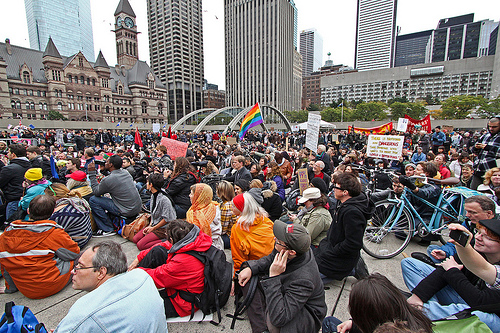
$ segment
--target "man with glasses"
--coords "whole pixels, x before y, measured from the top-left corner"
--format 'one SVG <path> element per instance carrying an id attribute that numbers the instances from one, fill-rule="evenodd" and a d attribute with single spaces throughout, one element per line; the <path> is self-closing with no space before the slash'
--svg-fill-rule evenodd
<path id="1" fill-rule="evenodd" d="M 373 213 L 375 207 L 373 202 L 362 192 L 359 180 L 352 173 L 344 173 L 336 176 L 334 188 L 337 205 L 334 213 L 332 222 L 326 237 L 320 242 L 318 247 L 314 252 L 317 263 L 324 282 L 329 282 L 333 280 L 340 280 L 349 275 L 358 264 L 358 262 L 360 266 L 356 268 L 355 277 L 361 277 L 362 272 L 366 271 L 364 263 L 361 258 L 360 251 L 362 247 L 364 232 L 366 227 L 367 221 Z"/>
<path id="2" fill-rule="evenodd" d="M 325 172 L 325 164 L 322 160 L 318 160 L 317 162 L 316 160 L 312 166 L 312 169 L 308 171 L 308 176 L 310 180 L 314 178 L 319 178 L 323 180 L 329 189 L 330 185 L 331 179 L 329 175 Z"/>
<path id="3" fill-rule="evenodd" d="M 226 180 L 233 183 L 237 180 L 242 179 L 249 181 L 247 182 L 251 182 L 253 178 L 248 169 L 244 167 L 245 160 L 245 156 L 239 155 L 233 157 L 231 163 L 233 170 L 237 170 L 231 175 L 226 177 L 225 180 Z"/>
<path id="4" fill-rule="evenodd" d="M 55 330 L 55 332 L 161 332 L 167 332 L 167 327 L 163 302 L 151 277 L 143 270 L 137 268 L 127 273 L 127 259 L 119 244 L 111 241 L 99 243 L 88 249 L 82 254 L 73 270 L 72 287 L 76 290 L 82 290 L 90 292 L 77 300 Z"/>
<path id="5" fill-rule="evenodd" d="M 53 213 L 56 203 L 54 197 L 43 195 L 39 195 L 31 200 L 28 210 L 30 221 L 23 221 L 19 220 L 11 223 L 4 233 L 0 235 L 0 261 L 1 271 L 5 279 L 5 288 L 0 288 L 0 293 L 13 293 L 19 290 L 24 296 L 34 299 L 41 299 L 57 293 L 66 286 L 71 276 L 70 272 L 73 267 L 74 261 L 78 256 L 80 250 L 78 246 L 63 229 L 53 221 L 48 220 Z"/>

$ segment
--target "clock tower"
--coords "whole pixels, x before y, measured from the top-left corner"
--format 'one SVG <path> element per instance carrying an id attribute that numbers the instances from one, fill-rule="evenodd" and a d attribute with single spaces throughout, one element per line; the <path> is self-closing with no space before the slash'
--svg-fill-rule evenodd
<path id="1" fill-rule="evenodd" d="M 134 66 L 138 59 L 138 48 L 137 35 L 138 35 L 136 23 L 136 16 L 128 0 L 120 0 L 120 1 L 114 14 L 115 18 L 115 30 L 117 57 L 118 64 L 123 65 L 126 69 L 130 69 Z"/>

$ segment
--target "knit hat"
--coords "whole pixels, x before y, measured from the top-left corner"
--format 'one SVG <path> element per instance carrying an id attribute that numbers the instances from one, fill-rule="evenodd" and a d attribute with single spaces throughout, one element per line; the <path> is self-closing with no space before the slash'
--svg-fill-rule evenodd
<path id="1" fill-rule="evenodd" d="M 85 172 L 78 170 L 68 175 L 66 175 L 66 178 L 71 178 L 77 181 L 81 182 L 86 180 L 87 176 Z"/>
<path id="2" fill-rule="evenodd" d="M 325 194 L 325 196 L 328 192 L 328 188 L 324 180 L 318 177 L 314 177 L 310 182 L 314 187 L 320 189 L 321 193 Z"/>
<path id="3" fill-rule="evenodd" d="M 284 242 L 293 250 L 297 252 L 297 254 L 302 254 L 308 252 L 310 248 L 311 241 L 311 237 L 308 232 L 306 228 L 300 224 L 287 224 L 277 219 L 274 223 L 273 230 L 274 236 L 279 240 Z"/>
<path id="4" fill-rule="evenodd" d="M 247 180 L 243 179 L 239 179 L 235 181 L 234 184 L 235 185 L 241 188 L 244 193 L 250 189 L 249 182 Z"/>
<path id="5" fill-rule="evenodd" d="M 35 181 L 39 180 L 43 177 L 41 168 L 31 168 L 27 170 L 24 176 L 27 179 L 31 181 Z"/>
<path id="6" fill-rule="evenodd" d="M 235 207 L 241 212 L 243 212 L 244 206 L 244 198 L 243 194 L 238 194 L 240 195 L 235 196 L 232 201 Z"/>

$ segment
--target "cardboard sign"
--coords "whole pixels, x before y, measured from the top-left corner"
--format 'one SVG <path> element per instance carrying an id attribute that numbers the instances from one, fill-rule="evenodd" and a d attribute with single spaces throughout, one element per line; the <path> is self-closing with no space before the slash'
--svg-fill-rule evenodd
<path id="1" fill-rule="evenodd" d="M 298 169 L 297 172 L 299 183 L 300 193 L 302 196 L 303 191 L 307 189 L 309 186 L 309 182 L 308 177 L 307 168 L 302 168 L 304 169 Z"/>
<path id="2" fill-rule="evenodd" d="M 409 120 L 405 118 L 399 118 L 398 120 L 397 131 L 404 132 L 406 132 Z"/>
<path id="3" fill-rule="evenodd" d="M 188 146 L 188 143 L 183 142 L 163 137 L 161 140 L 161 145 L 164 145 L 167 149 L 167 153 L 172 159 L 173 160 L 178 157 L 185 157 L 186 155 L 187 150 Z"/>
<path id="4" fill-rule="evenodd" d="M 292 132 L 298 132 L 300 129 L 299 125 L 296 125 L 292 126 Z"/>
<path id="5" fill-rule="evenodd" d="M 367 156 L 377 158 L 382 158 L 386 159 L 395 160 L 399 159 L 402 155 L 402 151 L 404 142 L 404 136 L 372 135 L 368 135 L 368 139 L 367 152 Z"/>
<path id="6" fill-rule="evenodd" d="M 318 138 L 320 127 L 321 117 L 322 116 L 310 113 L 309 112 L 307 126 L 306 138 L 306 142 L 305 146 L 315 152 L 316 152 L 318 143 Z"/>
<path id="7" fill-rule="evenodd" d="M 230 145 L 237 144 L 237 140 L 236 137 L 227 137 L 226 141 L 228 145 Z"/>

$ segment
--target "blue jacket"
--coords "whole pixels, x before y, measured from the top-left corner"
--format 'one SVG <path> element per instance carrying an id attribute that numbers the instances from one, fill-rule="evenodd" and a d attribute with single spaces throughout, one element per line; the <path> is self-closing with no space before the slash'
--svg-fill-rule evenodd
<path id="1" fill-rule="evenodd" d="M 163 302 L 151 277 L 144 271 L 139 268 L 132 271 L 120 274 L 109 279 L 96 289 L 77 300 L 57 327 L 54 333 L 71 332 L 140 332 L 163 333 L 168 332 Z"/>
<path id="2" fill-rule="evenodd" d="M 443 145 L 446 140 L 446 136 L 443 132 L 439 131 L 441 132 L 437 132 L 433 133 L 431 140 L 433 145 Z"/>
<path id="3" fill-rule="evenodd" d="M 423 152 L 419 154 L 418 153 L 414 153 L 411 160 L 412 163 L 417 164 L 417 163 L 422 161 L 426 161 L 426 156 Z"/>
<path id="4" fill-rule="evenodd" d="M 25 194 L 22 198 L 19 203 L 19 207 L 21 207 L 26 212 L 32 199 L 39 195 L 43 195 L 45 190 L 48 186 L 52 184 L 50 181 L 46 181 L 46 183 L 42 184 L 40 184 L 30 187 L 26 190 Z"/>

